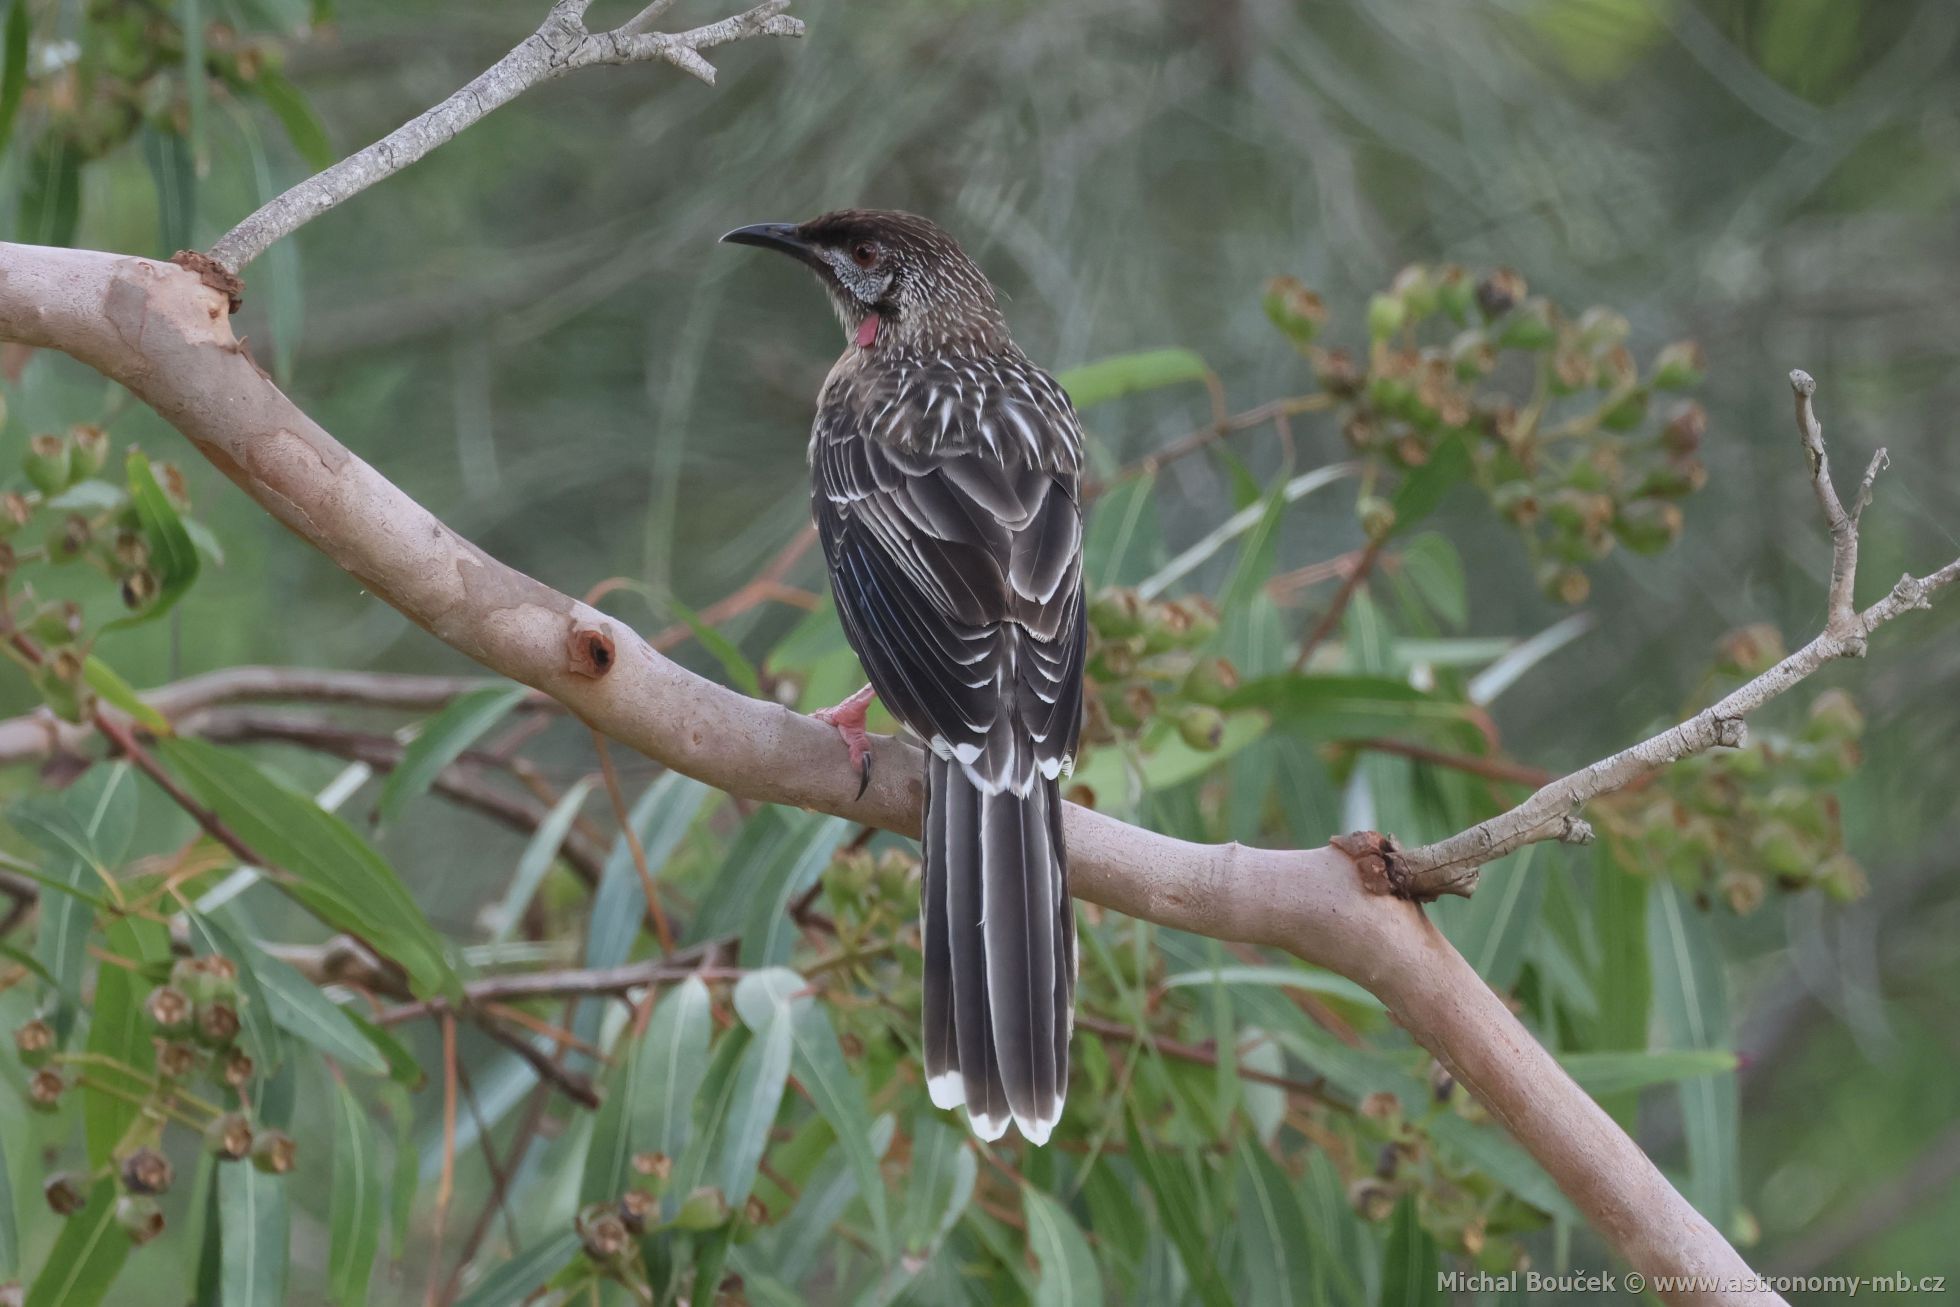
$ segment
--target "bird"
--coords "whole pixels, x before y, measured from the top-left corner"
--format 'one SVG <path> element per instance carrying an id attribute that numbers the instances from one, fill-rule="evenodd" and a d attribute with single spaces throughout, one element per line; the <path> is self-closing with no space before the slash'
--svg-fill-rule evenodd
<path id="1" fill-rule="evenodd" d="M 844 736 L 863 788 L 870 775 L 863 716 L 873 693 L 926 747 L 922 848 L 923 1057 L 929 1098 L 940 1109 L 964 1107 L 972 1131 L 990 1142 L 1013 1126 L 1034 1146 L 1046 1143 L 1060 1118 L 1067 1088 L 1077 967 L 1060 783 L 1072 768 L 1081 725 L 1086 626 L 1082 576 L 1082 427 L 1066 391 L 1013 342 L 994 287 L 953 237 L 927 218 L 891 210 L 849 209 L 802 222 L 744 225 L 721 240 L 779 251 L 810 267 L 829 296 L 847 343 L 820 390 L 809 447 L 813 511 L 841 623 L 870 680 L 865 689 L 821 716 Z"/>

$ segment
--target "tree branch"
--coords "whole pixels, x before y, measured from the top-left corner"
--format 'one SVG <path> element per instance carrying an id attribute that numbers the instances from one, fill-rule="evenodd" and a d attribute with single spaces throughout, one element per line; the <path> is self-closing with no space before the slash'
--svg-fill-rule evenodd
<path id="1" fill-rule="evenodd" d="M 379 181 L 411 165 L 482 118 L 529 89 L 582 68 L 603 64 L 664 61 L 712 85 L 717 74 L 700 51 L 753 36 L 802 36 L 802 21 L 785 15 L 790 0 L 767 0 L 743 13 L 678 34 L 648 33 L 644 29 L 665 6 L 655 4 L 618 29 L 594 34 L 583 26 L 583 0 L 556 0 L 539 28 L 476 78 L 437 105 L 387 135 L 267 202 L 213 245 L 207 257 L 234 276 L 278 240 Z"/>
<path id="2" fill-rule="evenodd" d="M 829 728 L 776 704 L 747 698 L 673 665 L 622 624 L 501 563 L 451 530 L 301 412 L 236 346 L 222 294 L 175 266 L 96 252 L 0 245 L 0 338 L 63 351 L 129 387 L 267 510 L 399 611 L 466 656 L 556 698 L 585 721 L 662 763 L 736 796 L 821 810 L 909 835 L 918 833 L 923 756 L 907 741 L 880 740 L 880 763 L 862 796 Z M 1605 1240 L 1644 1274 L 1747 1281 L 1749 1266 L 1562 1069 L 1411 902 L 1365 887 L 1354 858 L 1332 848 L 1280 851 L 1186 843 L 1071 805 L 1065 818 L 1074 893 L 1116 911 L 1222 940 L 1276 947 L 1361 982 L 1528 1149 Z M 1683 1289 L 1669 1295 L 1671 1303 L 1779 1303 L 1770 1292 Z M 1935 582 L 1890 598 L 1901 612 Z M 1360 851 L 1377 873 L 1382 859 Z"/>
<path id="3" fill-rule="evenodd" d="M 1387 878 L 1397 893 L 1423 900 L 1447 893 L 1466 895 L 1475 887 L 1479 867 L 1528 844 L 1549 839 L 1571 839 L 1584 825 L 1575 814 L 1584 803 L 1681 759 L 1718 747 L 1739 747 L 1745 742 L 1747 715 L 1791 689 L 1832 660 L 1864 657 L 1870 633 L 1906 611 L 1930 607 L 1930 595 L 1960 578 L 1960 558 L 1925 577 L 1903 576 L 1885 597 L 1859 613 L 1854 604 L 1860 514 L 1886 458 L 1883 448 L 1873 457 L 1851 508 L 1847 511 L 1833 485 L 1819 425 L 1812 404 L 1816 383 L 1803 371 L 1791 373 L 1798 427 L 1815 492 L 1833 543 L 1833 565 L 1826 627 L 1815 639 L 1703 711 L 1634 746 L 1543 786 L 1517 807 L 1447 839 L 1416 849 L 1388 853 Z"/>

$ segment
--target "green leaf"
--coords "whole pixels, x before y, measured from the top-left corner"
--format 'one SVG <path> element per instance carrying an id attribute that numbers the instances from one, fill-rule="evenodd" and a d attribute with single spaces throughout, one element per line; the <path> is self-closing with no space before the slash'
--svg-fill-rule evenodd
<path id="1" fill-rule="evenodd" d="M 11 139 L 12 127 L 29 80 L 27 67 L 29 54 L 30 22 L 27 0 L 11 0 L 5 26 L 4 54 L 0 56 L 0 149 L 4 149 Z"/>
<path id="2" fill-rule="evenodd" d="M 1189 349 L 1167 348 L 1114 356 L 1065 370 L 1057 374 L 1055 380 L 1065 389 L 1076 409 L 1085 409 L 1131 393 L 1204 380 L 1210 372 L 1203 359 Z"/>
<path id="3" fill-rule="evenodd" d="M 1062 1205 L 1030 1184 L 1022 1186 L 1023 1207 L 1029 1246 L 1041 1269 L 1034 1300 L 1035 1307 L 1099 1307 L 1104 1301 L 1102 1281 L 1095 1259 L 1080 1228 Z"/>
<path id="4" fill-rule="evenodd" d="M 520 1307 L 533 1299 L 537 1291 L 582 1254 L 577 1233 L 567 1230 L 537 1244 L 493 1270 L 457 1303 L 457 1307 Z"/>
<path id="5" fill-rule="evenodd" d="M 786 1003 L 770 1000 L 763 1005 L 759 1023 L 742 1014 L 753 1035 L 734 1083 L 717 1163 L 713 1173 L 731 1208 L 739 1208 L 751 1192 L 786 1086 L 794 1048 L 793 1022 Z M 738 983 L 738 989 L 757 981 L 758 973 L 753 973 Z M 757 1006 L 752 999 L 748 1005 L 753 1013 Z"/>
<path id="6" fill-rule="evenodd" d="M 1228 708 L 1262 708 L 1273 714 L 1276 725 L 1295 737 L 1314 741 L 1411 736 L 1441 737 L 1460 747 L 1482 753 L 1487 747 L 1466 706 L 1416 688 L 1394 677 L 1366 675 L 1284 675 L 1249 680 L 1228 698 Z"/>
<path id="7" fill-rule="evenodd" d="M 357 1007 L 350 1006 L 338 1009 L 360 1032 L 385 1062 L 387 1071 L 392 1080 L 402 1087 L 411 1090 L 418 1090 L 426 1080 L 426 1075 L 420 1063 L 406 1046 L 387 1029 L 375 1023 L 359 1011 Z"/>
<path id="8" fill-rule="evenodd" d="M 1578 1084 L 1595 1096 L 1621 1093 L 1653 1085 L 1736 1071 L 1738 1056 L 1724 1049 L 1682 1051 L 1580 1052 L 1559 1054 L 1559 1061 Z"/>
<path id="9" fill-rule="evenodd" d="M 154 734 L 167 735 L 173 731 L 170 723 L 162 714 L 142 700 L 136 691 L 117 673 L 97 656 L 91 655 L 84 661 L 84 678 L 102 699 L 118 708 Z"/>
<path id="10" fill-rule="evenodd" d="M 645 915 L 644 891 L 627 842 L 621 837 L 610 852 L 595 895 L 587 934 L 586 965 L 592 967 L 615 966 L 626 960 Z M 640 836 L 648 865 L 656 877 L 711 792 L 706 785 L 671 771 L 650 784 L 629 815 L 630 823 Z"/>
<path id="11" fill-rule="evenodd" d="M 405 969 L 418 996 L 456 989 L 457 982 L 441 941 L 387 863 L 343 821 L 321 809 L 312 798 L 271 779 L 241 755 L 200 740 L 177 738 L 158 742 L 158 750 L 200 798 L 255 851 L 292 875 L 282 886 L 328 924 L 362 937 Z"/>
<path id="12" fill-rule="evenodd" d="M 1132 1162 L 1156 1203 L 1159 1227 L 1174 1245 L 1194 1292 L 1207 1307 L 1233 1307 L 1231 1295 L 1221 1275 L 1212 1251 L 1209 1224 L 1204 1218 L 1204 1204 L 1181 1152 L 1153 1143 L 1144 1137 L 1133 1100 L 1126 1121 Z"/>
<path id="13" fill-rule="evenodd" d="M 295 150 L 313 171 L 318 172 L 332 165 L 339 157 L 332 146 L 320 121 L 299 89 L 281 73 L 267 70 L 261 72 L 256 84 L 260 96 L 277 117 Z"/>
<path id="14" fill-rule="evenodd" d="M 732 1027 L 715 1044 L 692 1103 L 692 1117 L 686 1146 L 676 1162 L 663 1206 L 669 1218 L 688 1193 L 708 1179 L 708 1168 L 716 1153 L 732 1105 L 739 1071 L 745 1066 L 745 1055 L 753 1041 L 747 1027 Z"/>
<path id="15" fill-rule="evenodd" d="M 1401 483 L 1391 501 L 1395 514 L 1395 533 L 1404 532 L 1431 513 L 1450 490 L 1467 479 L 1472 469 L 1468 450 L 1461 436 L 1451 435 L 1440 442 L 1426 463 L 1412 471 Z"/>
<path id="16" fill-rule="evenodd" d="M 652 1150 L 677 1159 L 687 1147 L 694 1099 L 708 1068 L 710 1041 L 714 1031 L 709 993 L 705 983 L 691 975 L 667 994 L 656 1007 L 640 1050 L 641 1066 L 627 1137 L 627 1156 Z"/>
<path id="17" fill-rule="evenodd" d="M 388 777 L 376 806 L 377 819 L 384 824 L 394 821 L 409 802 L 426 792 L 437 776 L 515 708 L 530 692 L 526 686 L 512 684 L 480 688 L 458 696 L 427 722 L 404 752 L 401 760 Z"/>
<path id="18" fill-rule="evenodd" d="M 152 983 L 125 966 L 104 962 L 98 968 L 86 1050 L 97 1059 L 107 1059 L 128 1068 L 127 1072 L 96 1062 L 88 1072 L 121 1090 L 138 1090 L 152 1071 L 155 1058 L 149 1019 L 142 1005 Z M 86 1093 L 82 1102 L 90 1167 L 106 1166 L 142 1110 L 136 1104 L 107 1093 Z M 167 962 L 171 954 L 167 929 L 154 921 L 124 916 L 111 921 L 104 931 L 107 952 L 141 967 Z"/>
<path id="19" fill-rule="evenodd" d="M 124 856 L 134 831 L 137 804 L 135 779 L 127 763 L 94 766 L 59 796 L 37 795 L 20 800 L 9 813 L 10 821 L 24 836 L 50 853 L 47 881 L 80 892 L 85 884 L 107 884 L 109 870 Z M 62 999 L 52 1022 L 64 1040 L 73 1026 L 95 917 L 95 907 L 75 893 L 43 894 L 40 925 L 34 949 L 50 989 Z"/>
<path id="20" fill-rule="evenodd" d="M 1380 1008 L 1380 1001 L 1363 987 L 1343 977 L 1324 970 L 1284 966 L 1231 965 L 1175 973 L 1162 982 L 1165 989 L 1216 984 L 1286 987 L 1335 997 L 1369 1007 Z"/>
<path id="21" fill-rule="evenodd" d="M 1461 559 L 1447 537 L 1435 532 L 1426 532 L 1409 540 L 1401 549 L 1402 566 L 1398 574 L 1436 615 L 1453 628 L 1462 628 L 1468 621 L 1467 583 Z"/>
<path id="22" fill-rule="evenodd" d="M 1522 969 L 1526 948 L 1536 927 L 1547 877 L 1531 872 L 1537 845 L 1528 845 L 1513 859 L 1506 859 L 1485 869 L 1480 891 L 1468 901 L 1458 901 L 1432 915 L 1456 947 L 1493 989 L 1503 992 L 1514 986 Z"/>
<path id="23" fill-rule="evenodd" d="M 157 208 L 159 228 L 159 252 L 165 256 L 193 246 L 193 231 L 197 202 L 197 174 L 189 142 L 177 132 L 146 125 L 138 135 L 141 154 L 150 173 Z"/>
<path id="24" fill-rule="evenodd" d="M 879 1171 L 879 1152 L 873 1148 L 873 1121 L 862 1085 L 852 1073 L 826 1010 L 807 993 L 808 982 L 792 970 L 772 968 L 745 976 L 734 991 L 734 1003 L 744 1022 L 756 1030 L 780 1017 L 782 1008 L 788 1009 L 793 1041 L 793 1073 L 824 1119 L 830 1124 L 856 1175 L 859 1191 L 870 1213 L 880 1251 L 889 1256 L 892 1234 L 883 1183 Z"/>
<path id="25" fill-rule="evenodd" d="M 971 1200 L 977 1179 L 978 1161 L 965 1133 L 930 1116 L 916 1117 L 912 1131 L 912 1161 L 905 1205 L 898 1220 L 900 1241 L 909 1254 L 886 1264 L 883 1274 L 860 1295 L 857 1307 L 886 1307 L 935 1259 L 950 1230 L 961 1220 Z"/>
<path id="26" fill-rule="evenodd" d="M 1721 954 L 1706 916 L 1693 910 L 1671 883 L 1654 882 L 1648 898 L 1648 935 L 1651 952 L 1655 1009 L 1663 1035 L 1678 1049 L 1725 1049 L 1731 1037 Z M 1684 1079 L 1679 1088 L 1689 1163 L 1688 1198 L 1719 1230 L 1732 1231 L 1740 1206 L 1738 1088 L 1733 1072 Z"/>
<path id="27" fill-rule="evenodd" d="M 329 1279 L 334 1300 L 349 1307 L 359 1307 L 369 1301 L 369 1281 L 379 1246 L 384 1196 L 372 1125 L 365 1109 L 344 1083 L 336 1083 L 334 1096 L 336 1133 L 329 1221 L 331 1251 Z"/>
<path id="28" fill-rule="evenodd" d="M 218 1168 L 218 1203 L 224 1253 L 220 1282 L 220 1300 L 224 1307 L 255 1307 L 286 1301 L 289 1219 L 284 1177 L 270 1175 L 249 1164 L 233 1164 Z"/>
<path id="29" fill-rule="evenodd" d="M 383 1087 L 382 1096 L 394 1125 L 393 1167 L 390 1194 L 390 1223 L 392 1234 L 392 1256 L 398 1261 L 404 1256 L 412 1215 L 413 1203 L 419 1180 L 419 1157 L 414 1144 L 414 1112 L 406 1091 L 399 1084 L 391 1083 Z"/>
<path id="30" fill-rule="evenodd" d="M 103 1302 L 132 1247 L 115 1220 L 114 1211 L 118 1192 L 114 1180 L 104 1179 L 92 1187 L 86 1207 L 64 1220 L 41 1271 L 26 1295 L 24 1307 L 96 1307 Z"/>
<path id="31" fill-rule="evenodd" d="M 1647 1047 L 1653 996 L 1648 935 L 1649 878 L 1617 867 L 1610 858 L 1596 857 L 1592 899 L 1593 935 L 1598 944 L 1599 959 L 1596 982 L 1598 1015 L 1590 1047 L 1598 1050 L 1643 1051 Z M 1631 1094 L 1602 1096 L 1601 1106 L 1630 1132 L 1637 1124 L 1638 1096 Z"/>
<path id="32" fill-rule="evenodd" d="M 716 628 L 704 621 L 698 613 L 674 597 L 668 596 L 667 605 L 680 620 L 687 625 L 704 648 L 716 658 L 732 685 L 751 697 L 762 697 L 762 690 L 756 669 L 735 643 Z"/>
<path id="33" fill-rule="evenodd" d="M 20 232 L 23 242 L 63 247 L 71 243 L 79 217 L 81 197 L 80 171 L 83 160 L 81 149 L 66 133 L 42 135 L 27 158 L 25 182 L 20 189 Z"/>
<path id="34" fill-rule="evenodd" d="M 1253 1292 L 1243 1301 L 1251 1307 L 1302 1307 L 1315 1299 L 1306 1243 L 1311 1228 L 1288 1177 L 1257 1141 L 1241 1139 L 1238 1149 L 1239 1228 L 1243 1270 Z"/>
<path id="35" fill-rule="evenodd" d="M 187 104 L 188 133 L 194 159 L 202 163 L 207 160 L 207 134 L 208 74 L 205 49 L 205 20 L 202 15 L 202 0 L 178 0 L 178 25 L 183 38 L 182 75 Z"/>
<path id="36" fill-rule="evenodd" d="M 352 1019 L 348 1011 L 335 1004 L 298 970 L 261 950 L 248 941 L 240 941 L 267 1000 L 269 1016 L 280 1029 L 312 1046 L 344 1067 L 377 1076 L 391 1073 L 390 1063 L 372 1039 Z"/>
<path id="37" fill-rule="evenodd" d="M 4 1135 L 0 1133 L 0 1281 L 20 1279 L 22 1274 L 21 1255 L 16 1208 L 5 1145 Z"/>
<path id="38" fill-rule="evenodd" d="M 503 943 L 511 938 L 543 879 L 557 859 L 564 841 L 594 785 L 591 777 L 581 779 L 565 792 L 537 828 L 521 855 L 509 886 L 500 902 L 491 912 L 490 943 Z"/>
<path id="39" fill-rule="evenodd" d="M 1440 1256 L 1435 1242 L 1420 1225 L 1414 1195 L 1401 1198 L 1392 1217 L 1383 1254 L 1379 1307 L 1429 1307 L 1433 1304 L 1447 1305 L 1450 1299 L 1442 1289 L 1439 1276 Z"/>
<path id="40" fill-rule="evenodd" d="M 106 624 L 105 631 L 145 624 L 169 612 L 190 588 L 199 574 L 202 561 L 177 511 L 156 480 L 147 458 L 138 450 L 131 450 L 125 463 L 131 500 L 149 550 L 151 568 L 159 577 L 156 597 L 142 610 Z"/>

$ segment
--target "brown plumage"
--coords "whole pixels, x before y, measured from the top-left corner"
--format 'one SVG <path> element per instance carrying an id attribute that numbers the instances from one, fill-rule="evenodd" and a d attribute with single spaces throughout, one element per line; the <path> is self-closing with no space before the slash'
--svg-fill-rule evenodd
<path id="1" fill-rule="evenodd" d="M 1080 426 L 1064 391 L 1013 344 L 990 283 L 950 236 L 926 219 L 898 212 L 845 210 L 804 223 L 741 228 L 723 239 L 787 251 L 814 269 L 830 295 L 849 343 L 822 388 L 811 441 L 814 509 L 843 626 L 881 700 L 928 745 L 923 902 L 926 1073 L 935 1104 L 965 1106 L 976 1133 L 996 1139 L 1011 1119 L 1031 1142 L 1045 1143 L 1061 1111 L 1067 1080 L 1076 954 L 1057 781 L 1071 764 L 1080 722 L 1084 619 L 1081 579 Z"/>

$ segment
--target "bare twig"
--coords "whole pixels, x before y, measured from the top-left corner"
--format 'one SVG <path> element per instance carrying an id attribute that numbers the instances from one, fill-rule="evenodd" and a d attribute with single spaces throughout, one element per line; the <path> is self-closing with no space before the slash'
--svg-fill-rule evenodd
<path id="1" fill-rule="evenodd" d="M 1798 424 L 1817 497 L 1833 542 L 1831 594 L 1826 629 L 1809 643 L 1703 711 L 1653 737 L 1540 788 L 1520 805 L 1450 838 L 1390 856 L 1389 878 L 1397 892 L 1418 898 L 1471 892 L 1480 866 L 1525 845 L 1548 839 L 1571 839 L 1578 823 L 1575 812 L 1585 803 L 1678 760 L 1717 747 L 1740 747 L 1745 740 L 1747 715 L 1792 688 L 1832 660 L 1864 656 L 1870 632 L 1905 612 L 1930 606 L 1930 595 L 1960 577 L 1960 559 L 1924 577 L 1903 576 L 1886 596 L 1860 613 L 1853 607 L 1860 509 L 1883 462 L 1883 451 L 1873 459 L 1852 510 L 1846 511 L 1831 480 L 1820 428 L 1811 405 L 1816 383 L 1800 370 L 1791 374 Z"/>
<path id="2" fill-rule="evenodd" d="M 804 24 L 785 13 L 790 0 L 767 0 L 743 13 L 680 33 L 650 33 L 641 25 L 657 18 L 660 6 L 651 6 L 619 29 L 590 33 L 583 24 L 584 0 L 557 0 L 538 29 L 457 92 L 380 140 L 351 155 L 269 201 L 214 244 L 207 254 L 219 265 L 235 275 L 278 240 L 370 186 L 411 165 L 483 117 L 529 89 L 582 68 L 601 65 L 664 61 L 712 85 L 716 72 L 701 51 L 754 36 L 801 36 Z"/>
<path id="3" fill-rule="evenodd" d="M 1313 653 L 1336 629 L 1358 589 L 1372 571 L 1386 542 L 1386 536 L 1371 539 L 1355 563 L 1348 571 L 1341 586 L 1320 619 L 1303 640 L 1293 665 L 1295 672 L 1305 669 Z"/>
<path id="4" fill-rule="evenodd" d="M 1091 482 L 1083 488 L 1084 501 L 1092 500 L 1116 486 L 1144 475 L 1152 474 L 1177 461 L 1200 451 L 1236 432 L 1252 429 L 1270 422 L 1283 422 L 1288 417 L 1332 407 L 1331 397 L 1316 394 L 1273 400 L 1236 414 L 1218 417 L 1122 467 L 1105 479 Z"/>
<path id="5" fill-rule="evenodd" d="M 427 676 L 268 666 L 240 666 L 176 681 L 141 695 L 147 704 L 172 721 L 206 708 L 235 703 L 288 701 L 414 711 L 437 710 L 462 693 L 502 683 L 495 678 Z M 42 760 L 60 753 L 79 753 L 93 733 L 93 723 L 79 725 L 61 722 L 45 709 L 0 721 L 0 765 Z M 533 695 L 524 707 L 557 709 L 556 703 L 543 695 Z M 122 720 L 116 709 L 105 709 L 112 718 Z"/>

